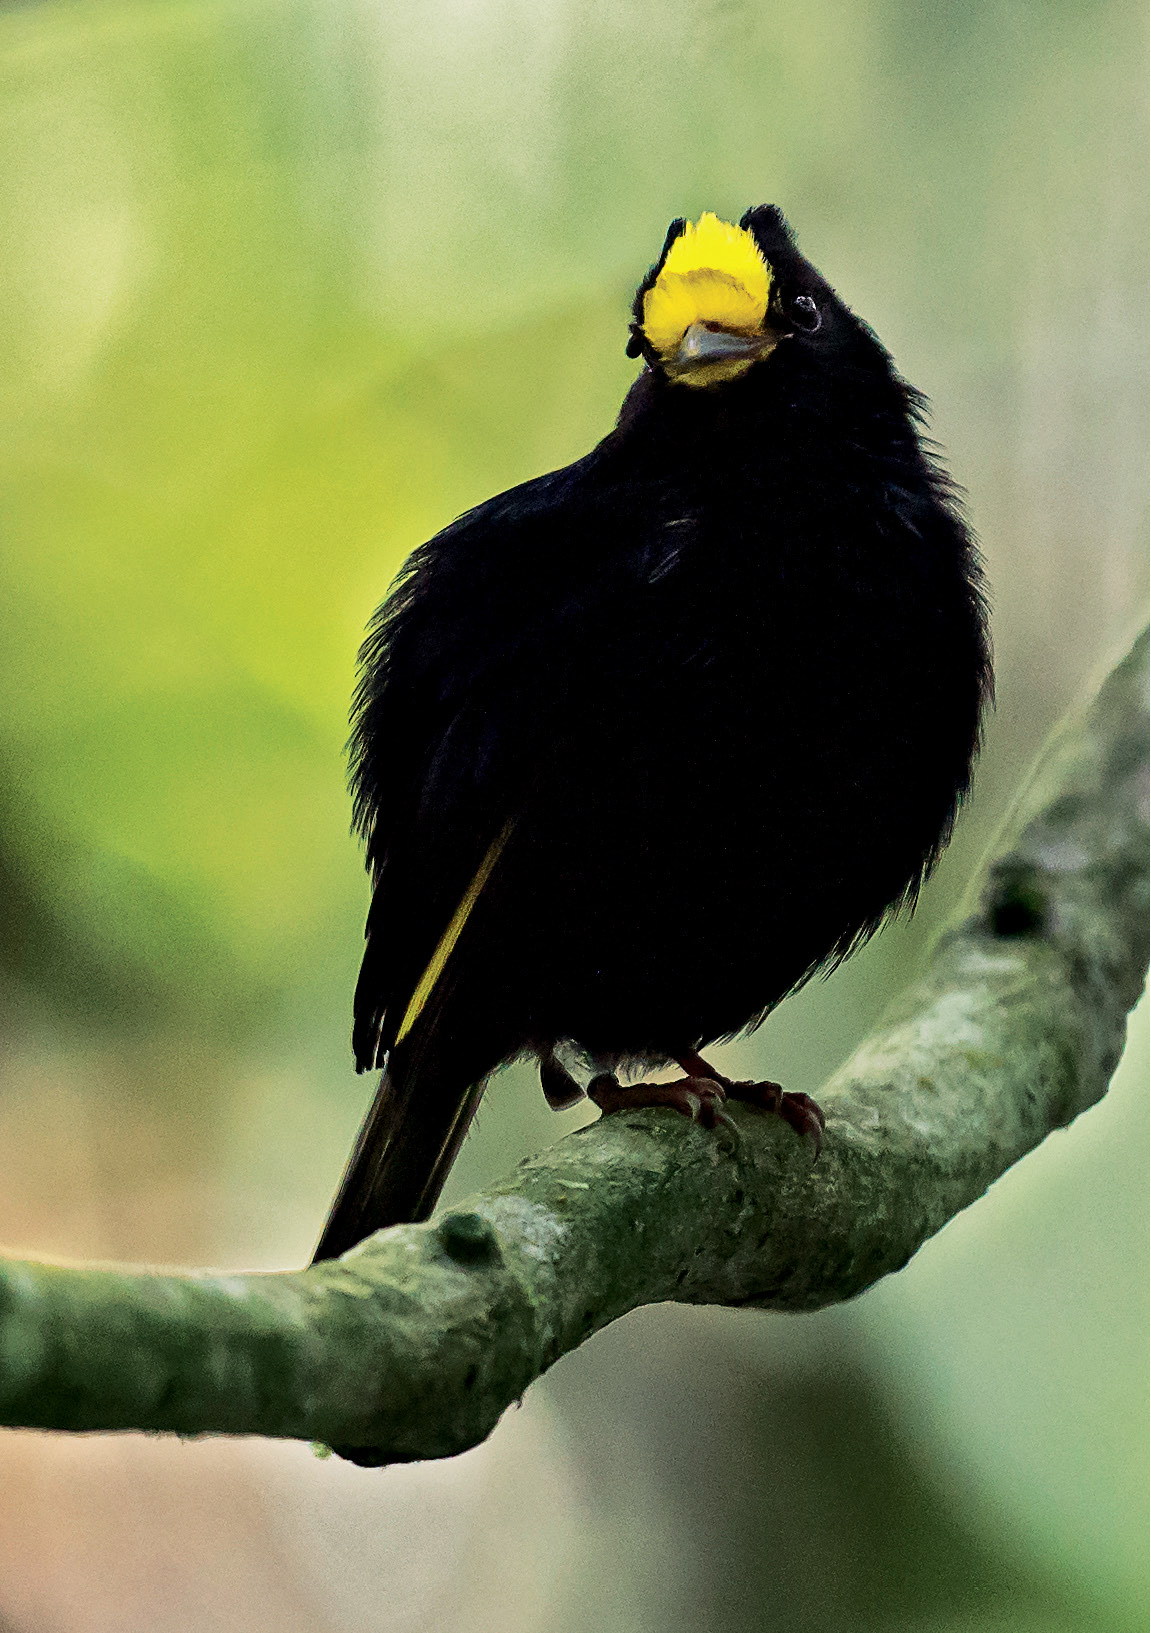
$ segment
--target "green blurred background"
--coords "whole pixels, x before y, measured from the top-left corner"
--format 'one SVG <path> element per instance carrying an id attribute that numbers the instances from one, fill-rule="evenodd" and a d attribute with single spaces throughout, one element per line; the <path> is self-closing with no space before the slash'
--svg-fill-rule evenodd
<path id="1" fill-rule="evenodd" d="M 369 0 L 47 0 L 0 8 L 0 1231 L 7 1251 L 229 1265 L 296 1265 L 308 1254 L 371 1085 L 353 1075 L 346 1035 L 367 890 L 349 828 L 341 751 L 359 632 L 410 547 L 474 501 L 581 453 L 606 430 L 635 367 L 623 357 L 628 300 L 674 215 L 779 201 L 810 254 L 935 402 L 934 428 L 969 499 L 993 580 L 1000 697 L 972 809 L 918 916 L 784 1009 L 728 1058 L 813 1092 L 906 977 L 963 885 L 1048 726 L 1134 631 L 1145 599 L 1145 8 L 1131 3 L 873 0 L 437 0 L 406 8 Z M 743 1630 L 1073 1633 L 1146 1627 L 1146 1009 L 1112 1093 L 856 1306 L 803 1318 L 664 1308 L 638 1312 L 563 1361 L 482 1448 L 450 1463 L 371 1473 L 267 1443 L 0 1435 L 0 1626 L 16 1633 L 220 1629 L 666 1633 Z M 582 1119 L 549 1114 L 526 1073 L 497 1080 L 451 1184 L 459 1196 Z"/>

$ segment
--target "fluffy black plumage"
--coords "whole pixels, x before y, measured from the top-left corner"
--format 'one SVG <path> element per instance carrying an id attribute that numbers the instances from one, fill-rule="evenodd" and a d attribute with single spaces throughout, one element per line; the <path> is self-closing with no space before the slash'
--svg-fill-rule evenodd
<path id="1" fill-rule="evenodd" d="M 911 904 L 948 838 L 968 784 L 992 679 L 980 566 L 948 481 L 922 440 L 923 399 L 899 378 L 884 347 L 801 255 L 780 212 L 766 205 L 744 216 L 772 271 L 767 327 L 780 343 L 740 377 L 699 390 L 674 381 L 642 334 L 643 299 L 663 259 L 640 287 L 630 349 L 647 357 L 612 432 L 581 461 L 515 488 L 466 514 L 414 552 L 370 627 L 354 711 L 352 786 L 374 886 L 354 1013 L 357 1066 L 388 1066 L 316 1257 L 331 1257 L 381 1225 L 429 1214 L 490 1072 L 509 1058 L 571 1039 L 599 1058 L 669 1059 L 755 1025 L 787 994 L 855 949 L 897 908 Z M 429 999 L 397 1045 L 414 990 L 483 861 L 502 834 L 505 841 Z"/>

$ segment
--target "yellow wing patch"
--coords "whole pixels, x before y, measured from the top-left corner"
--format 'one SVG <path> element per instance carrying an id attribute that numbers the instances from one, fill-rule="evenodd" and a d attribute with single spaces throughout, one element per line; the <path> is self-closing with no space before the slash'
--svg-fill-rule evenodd
<path id="1" fill-rule="evenodd" d="M 766 315 L 771 277 L 770 269 L 752 234 L 705 211 L 696 225 L 689 224 L 671 247 L 654 285 L 644 296 L 643 327 L 646 337 L 661 355 L 672 352 L 692 324 L 700 322 L 736 332 L 754 332 L 761 329 Z"/>
<path id="2" fill-rule="evenodd" d="M 515 825 L 510 820 L 489 848 L 418 982 L 405 1012 L 395 1040 L 397 1046 L 412 1028 L 426 1004 L 439 979 L 471 913 L 483 890 Z"/>

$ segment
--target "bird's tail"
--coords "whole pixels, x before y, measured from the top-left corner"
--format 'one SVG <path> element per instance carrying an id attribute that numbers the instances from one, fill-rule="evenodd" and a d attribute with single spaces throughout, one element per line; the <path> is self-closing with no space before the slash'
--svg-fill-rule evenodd
<path id="1" fill-rule="evenodd" d="M 381 1035 L 387 1018 L 373 998 L 378 984 L 371 927 L 356 994 L 355 1053 L 360 1070 L 377 1063 L 381 1047 L 388 1047 L 386 1068 L 346 1169 L 312 1262 L 337 1257 L 368 1235 L 388 1225 L 423 1220 L 430 1215 L 473 1118 L 491 1071 L 515 1050 L 510 1034 L 497 1046 L 491 1018 L 501 1007 L 491 1002 L 492 957 L 473 963 L 467 983 L 473 999 L 465 1012 L 456 1001 L 462 935 L 473 927 L 472 914 L 514 828 L 509 821 L 487 850 L 416 986 L 397 1028 Z"/>
<path id="2" fill-rule="evenodd" d="M 371 1106 L 362 1126 L 312 1262 L 336 1258 L 371 1233 L 392 1224 L 422 1220 L 431 1214 L 483 1094 L 487 1073 L 474 1081 L 447 1068 L 447 1062 L 434 1059 L 439 1051 L 394 1047 Z"/>

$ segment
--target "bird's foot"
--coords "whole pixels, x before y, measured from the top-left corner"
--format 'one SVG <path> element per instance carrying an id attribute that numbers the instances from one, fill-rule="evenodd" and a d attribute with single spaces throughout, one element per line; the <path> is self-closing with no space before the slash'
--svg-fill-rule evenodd
<path id="1" fill-rule="evenodd" d="M 588 1086 L 587 1095 L 605 1115 L 621 1111 L 652 1107 L 671 1107 L 707 1129 L 723 1124 L 734 1130 L 735 1125 L 724 1109 L 725 1091 L 722 1085 L 708 1077 L 690 1075 L 670 1083 L 643 1083 L 623 1087 L 612 1073 L 600 1073 Z"/>
<path id="2" fill-rule="evenodd" d="M 740 1101 L 780 1116 L 801 1136 L 812 1138 L 817 1159 L 820 1152 L 825 1121 L 824 1115 L 817 1102 L 805 1093 L 785 1091 L 780 1084 L 769 1081 L 756 1082 L 730 1079 L 717 1072 L 695 1052 L 677 1058 L 677 1062 L 685 1071 L 706 1074 L 707 1079 L 719 1085 L 727 1098 Z"/>
<path id="3" fill-rule="evenodd" d="M 780 1084 L 768 1081 L 759 1082 L 740 1081 L 727 1084 L 728 1097 L 760 1108 L 780 1116 L 801 1136 L 811 1138 L 817 1158 L 821 1149 L 825 1118 L 817 1102 L 805 1093 L 784 1091 Z"/>

